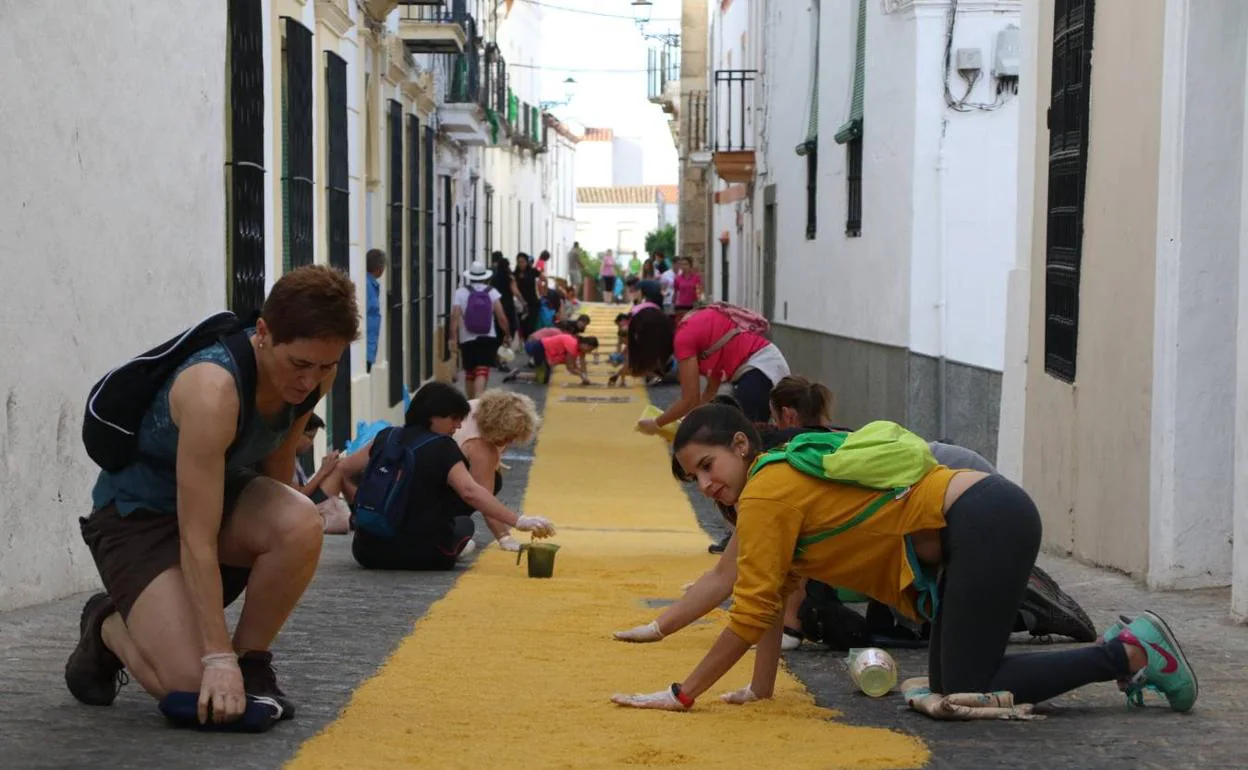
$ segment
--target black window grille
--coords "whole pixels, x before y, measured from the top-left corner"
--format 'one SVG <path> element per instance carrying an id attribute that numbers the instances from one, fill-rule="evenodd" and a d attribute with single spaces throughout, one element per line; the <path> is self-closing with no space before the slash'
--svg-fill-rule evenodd
<path id="1" fill-rule="evenodd" d="M 1052 99 L 1048 117 L 1050 139 L 1045 287 L 1045 370 L 1061 380 L 1073 382 L 1076 375 L 1079 297 L 1088 142 L 1088 129 L 1094 0 L 1056 0 L 1052 63 Z"/>
<path id="2" fill-rule="evenodd" d="M 422 201 L 424 205 L 425 224 L 422 242 L 423 248 L 424 268 L 423 273 L 425 277 L 423 342 L 424 370 L 429 373 L 433 373 L 434 325 L 435 316 L 434 305 L 434 227 L 435 207 L 434 184 L 435 132 L 427 125 L 424 130 L 425 157 L 423 167 L 423 176 Z"/>
<path id="3" fill-rule="evenodd" d="M 442 265 L 439 271 L 442 277 L 443 292 L 442 315 L 444 339 L 443 361 L 450 361 L 452 338 L 450 323 L 450 316 L 453 292 L 454 236 L 454 224 L 452 218 L 452 181 L 450 175 L 440 175 L 442 191 L 441 223 L 443 232 L 442 255 Z"/>
<path id="4" fill-rule="evenodd" d="M 348 120 L 347 103 L 347 70 L 345 60 L 330 51 L 325 53 L 326 94 L 327 184 L 326 216 L 328 227 L 328 257 L 331 267 L 350 273 L 350 233 Z M 327 438 L 330 447 L 343 448 L 350 439 L 352 423 L 351 404 L 351 347 L 347 346 L 340 361 L 328 402 Z"/>
<path id="5" fill-rule="evenodd" d="M 396 405 L 403 400 L 404 386 L 403 267 L 403 134 L 402 107 L 398 101 L 388 100 L 389 165 L 388 190 L 388 235 L 390 270 L 388 305 L 389 363 L 389 394 L 391 406 Z"/>
<path id="6" fill-rule="evenodd" d="M 417 389 L 422 379 L 421 364 L 421 307 L 422 303 L 420 257 L 421 238 L 420 231 L 422 216 L 419 204 L 421 139 L 419 118 L 415 115 L 408 115 L 408 220 L 409 234 L 408 247 L 409 285 L 409 374 L 408 385 L 411 390 Z"/>
<path id="7" fill-rule="evenodd" d="M 817 211 L 818 203 L 817 186 L 818 164 L 818 139 L 807 140 L 805 144 L 806 176 L 806 223 L 805 234 L 807 239 L 815 239 L 817 235 Z"/>
<path id="8" fill-rule="evenodd" d="M 475 177 L 471 183 L 471 196 L 472 194 L 470 220 L 471 222 L 469 232 L 471 245 L 469 251 L 469 262 L 478 259 L 477 246 L 478 204 L 478 181 Z M 487 251 L 484 261 L 488 266 L 489 260 Z"/>
<path id="9" fill-rule="evenodd" d="M 484 234 L 485 242 L 485 252 L 488 257 L 492 257 L 494 251 L 493 244 L 493 213 L 494 191 L 493 187 L 488 184 L 485 187 L 485 211 L 484 215 L 485 225 L 485 230 Z"/>
<path id="10" fill-rule="evenodd" d="M 228 287 L 231 309 L 241 317 L 249 319 L 260 311 L 265 297 L 265 215 L 264 120 L 265 110 L 263 45 L 264 39 L 260 0 L 230 0 L 228 7 L 228 49 L 230 84 L 228 128 L 227 195 L 228 226 L 227 241 L 230 274 Z"/>
<path id="11" fill-rule="evenodd" d="M 846 234 L 850 237 L 861 237 L 862 217 L 863 139 L 860 135 L 847 142 L 847 187 L 848 199 L 846 226 Z"/>
<path id="12" fill-rule="evenodd" d="M 313 41 L 312 32 L 294 19 L 284 18 L 286 37 L 284 59 L 283 98 L 285 111 L 283 117 L 284 147 L 283 184 L 284 270 L 313 264 L 313 219 L 314 199 L 313 180 L 312 51 Z"/>

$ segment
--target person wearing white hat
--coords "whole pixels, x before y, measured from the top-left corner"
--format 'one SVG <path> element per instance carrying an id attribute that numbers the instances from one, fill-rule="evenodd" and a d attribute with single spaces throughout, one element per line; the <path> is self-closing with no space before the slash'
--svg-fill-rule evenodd
<path id="1" fill-rule="evenodd" d="M 493 272 L 477 259 L 463 274 L 465 283 L 455 293 L 452 305 L 451 328 L 456 332 L 460 355 L 460 365 L 464 372 L 466 396 L 471 400 L 486 389 L 490 370 L 495 364 L 500 339 L 509 335 L 508 320 L 501 301 L 501 294 L 489 284 Z"/>

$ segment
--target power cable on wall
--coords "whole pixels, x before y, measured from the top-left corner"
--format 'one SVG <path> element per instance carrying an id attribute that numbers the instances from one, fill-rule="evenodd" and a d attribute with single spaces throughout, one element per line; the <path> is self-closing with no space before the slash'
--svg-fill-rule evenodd
<path id="1" fill-rule="evenodd" d="M 1004 90 L 999 87 L 996 100 L 991 103 L 978 103 L 966 102 L 973 90 L 983 77 L 982 72 L 977 69 L 972 76 L 960 71 L 959 74 L 968 85 L 961 99 L 955 99 L 950 88 L 950 76 L 951 72 L 954 34 L 959 0 L 952 0 L 948 13 L 945 48 L 942 78 L 945 99 L 947 106 L 955 111 L 964 113 L 976 111 L 992 112 L 1005 106 L 1006 100 Z"/>

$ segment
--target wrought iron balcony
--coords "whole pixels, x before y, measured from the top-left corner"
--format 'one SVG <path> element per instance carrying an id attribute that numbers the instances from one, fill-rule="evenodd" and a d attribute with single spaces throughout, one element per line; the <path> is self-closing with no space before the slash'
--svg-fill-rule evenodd
<path id="1" fill-rule="evenodd" d="M 477 36 L 475 20 L 470 16 L 465 21 L 468 44 L 464 52 L 445 58 L 447 93 L 444 102 L 439 109 L 443 128 L 455 139 L 470 146 L 484 146 L 490 143 L 491 126 L 487 120 L 487 108 L 490 92 L 482 83 L 482 63 L 487 54 Z"/>
<path id="2" fill-rule="evenodd" d="M 660 105 L 669 114 L 676 112 L 679 105 L 680 65 L 680 46 L 672 41 L 665 41 L 661 47 L 649 49 L 647 70 L 648 80 L 648 98 L 650 102 Z"/>
<path id="3" fill-rule="evenodd" d="M 410 53 L 439 54 L 463 54 L 470 41 L 469 28 L 472 18 L 467 9 L 467 0 L 400 0 L 402 8 L 399 19 L 399 34 Z"/>
<path id="4" fill-rule="evenodd" d="M 713 123 L 711 133 L 713 160 L 718 175 L 726 181 L 736 183 L 753 181 L 756 166 L 755 149 L 755 90 L 756 70 L 717 70 L 714 74 L 714 100 L 711 110 Z"/>
<path id="5" fill-rule="evenodd" d="M 680 114 L 682 142 L 679 149 L 681 156 L 696 165 L 709 165 L 711 148 L 710 135 L 710 102 L 708 90 L 694 90 L 681 94 L 682 104 Z"/>

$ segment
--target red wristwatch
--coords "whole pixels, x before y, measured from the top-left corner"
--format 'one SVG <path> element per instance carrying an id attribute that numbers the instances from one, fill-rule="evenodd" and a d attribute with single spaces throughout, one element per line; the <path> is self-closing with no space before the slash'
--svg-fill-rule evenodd
<path id="1" fill-rule="evenodd" d="M 690 708 L 695 704 L 695 699 L 683 693 L 678 682 L 673 682 L 671 686 L 671 691 L 674 697 L 686 708 Z"/>

